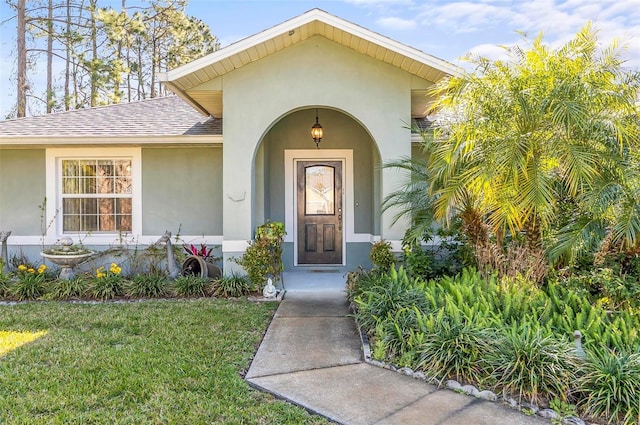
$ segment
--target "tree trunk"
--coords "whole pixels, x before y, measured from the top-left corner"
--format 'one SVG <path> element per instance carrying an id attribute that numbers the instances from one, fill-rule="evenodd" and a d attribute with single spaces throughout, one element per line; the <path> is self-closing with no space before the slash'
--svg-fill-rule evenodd
<path id="1" fill-rule="evenodd" d="M 90 20 L 90 31 L 92 59 L 90 68 L 91 72 L 90 79 L 90 106 L 93 107 L 97 106 L 98 94 L 98 76 L 99 70 L 95 68 L 98 60 L 97 43 L 97 26 L 95 17 L 95 13 L 97 5 L 97 0 L 91 0 L 90 5 L 90 11 L 91 15 Z"/>
<path id="2" fill-rule="evenodd" d="M 46 113 L 51 113 L 53 109 L 53 82 L 52 84 L 53 77 L 52 73 L 53 51 L 53 0 L 49 0 L 48 3 L 47 37 L 47 66 L 46 99 Z"/>
<path id="3" fill-rule="evenodd" d="M 25 0 L 18 0 L 17 3 L 17 116 L 18 118 L 26 116 L 26 92 L 28 88 L 27 83 L 27 74 L 26 27 L 26 21 Z"/>
<path id="4" fill-rule="evenodd" d="M 65 44 L 66 48 L 65 71 L 64 96 L 65 111 L 70 110 L 70 104 L 71 100 L 70 93 L 70 67 L 72 58 L 71 51 L 71 11 L 70 0 L 66 0 L 66 25 Z"/>

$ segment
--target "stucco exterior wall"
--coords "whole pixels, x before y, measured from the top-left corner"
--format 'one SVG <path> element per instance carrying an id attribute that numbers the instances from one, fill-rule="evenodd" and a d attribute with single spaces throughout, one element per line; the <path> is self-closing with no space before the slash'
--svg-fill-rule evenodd
<path id="1" fill-rule="evenodd" d="M 189 235 L 222 235 L 222 147 L 181 147 L 179 148 L 143 148 L 142 153 L 142 195 L 143 199 L 142 222 L 142 230 L 144 235 L 160 235 L 169 229 L 174 235 L 178 232 Z"/>
<path id="2" fill-rule="evenodd" d="M 46 196 L 45 161 L 45 149 L 0 149 L 0 231 L 12 231 L 12 236 L 37 236 L 41 234 L 41 210 L 38 206 L 43 205 Z"/>
<path id="3" fill-rule="evenodd" d="M 410 101 L 412 79 L 409 73 L 317 36 L 223 76 L 224 130 L 224 164 L 234 164 L 224 169 L 225 192 L 224 197 L 224 216 L 234 218 L 223 223 L 225 240 L 246 240 L 251 237 L 254 170 L 254 155 L 266 131 L 291 111 L 317 106 L 340 110 L 362 124 L 377 145 L 382 162 L 410 155 L 410 131 L 403 126 L 411 120 Z M 382 218 L 380 228 L 383 238 L 400 239 L 404 231 L 403 223 L 391 226 L 393 212 L 389 211 Z M 380 184 L 381 197 L 400 186 L 397 172 L 383 169 Z M 304 140 L 309 141 L 308 131 L 305 129 Z M 327 124 L 326 131 L 332 131 Z"/>

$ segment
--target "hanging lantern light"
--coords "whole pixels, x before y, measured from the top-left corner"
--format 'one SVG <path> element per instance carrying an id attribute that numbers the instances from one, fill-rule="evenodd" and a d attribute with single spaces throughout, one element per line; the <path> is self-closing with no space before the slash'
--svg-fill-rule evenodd
<path id="1" fill-rule="evenodd" d="M 323 136 L 323 127 L 319 124 L 318 117 L 318 111 L 316 108 L 316 119 L 315 123 L 312 127 L 311 129 L 311 133 L 313 140 L 316 145 L 316 148 L 319 148 L 319 143 L 320 143 Z"/>

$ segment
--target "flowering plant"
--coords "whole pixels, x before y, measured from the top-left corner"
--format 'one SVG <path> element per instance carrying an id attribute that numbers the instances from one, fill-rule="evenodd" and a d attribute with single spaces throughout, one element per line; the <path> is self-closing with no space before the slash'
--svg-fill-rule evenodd
<path id="1" fill-rule="evenodd" d="M 192 244 L 188 245 L 183 245 L 183 248 L 186 253 L 193 256 L 197 256 L 202 257 L 206 261 L 210 262 L 214 262 L 216 258 L 211 255 L 214 248 L 207 248 L 206 244 L 202 243 L 199 248 Z"/>
<path id="2" fill-rule="evenodd" d="M 21 264 L 18 267 L 18 271 L 17 275 L 19 280 L 24 281 L 35 281 L 44 282 L 46 279 L 45 271 L 47 270 L 47 266 L 45 264 L 41 264 L 36 270 L 34 267 Z"/>
<path id="3" fill-rule="evenodd" d="M 19 300 L 32 299 L 36 299 L 44 293 L 44 285 L 43 285 L 47 278 L 46 274 L 47 266 L 44 264 L 40 265 L 37 269 L 30 265 L 20 264 L 18 267 L 17 276 L 17 280 L 10 290 L 10 294 L 15 298 Z"/>
<path id="4" fill-rule="evenodd" d="M 124 280 L 121 274 L 122 269 L 115 263 L 111 263 L 111 267 L 107 270 L 102 266 L 96 269 L 95 278 L 89 288 L 89 292 L 96 298 L 104 300 L 113 298 L 120 295 L 123 290 Z"/>
<path id="5" fill-rule="evenodd" d="M 96 278 L 99 278 L 117 277 L 119 278 L 119 276 L 122 270 L 116 263 L 112 263 L 108 271 L 105 271 L 104 267 L 103 266 L 99 267 L 96 271 Z"/>

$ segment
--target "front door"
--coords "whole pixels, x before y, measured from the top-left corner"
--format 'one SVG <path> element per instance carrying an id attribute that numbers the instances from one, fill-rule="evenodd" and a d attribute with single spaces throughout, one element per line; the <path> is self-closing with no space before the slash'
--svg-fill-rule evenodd
<path id="1" fill-rule="evenodd" d="M 298 264 L 342 264 L 342 245 L 343 231 L 342 220 L 343 216 L 342 207 L 342 161 L 298 161 L 297 166 L 297 228 Z"/>

